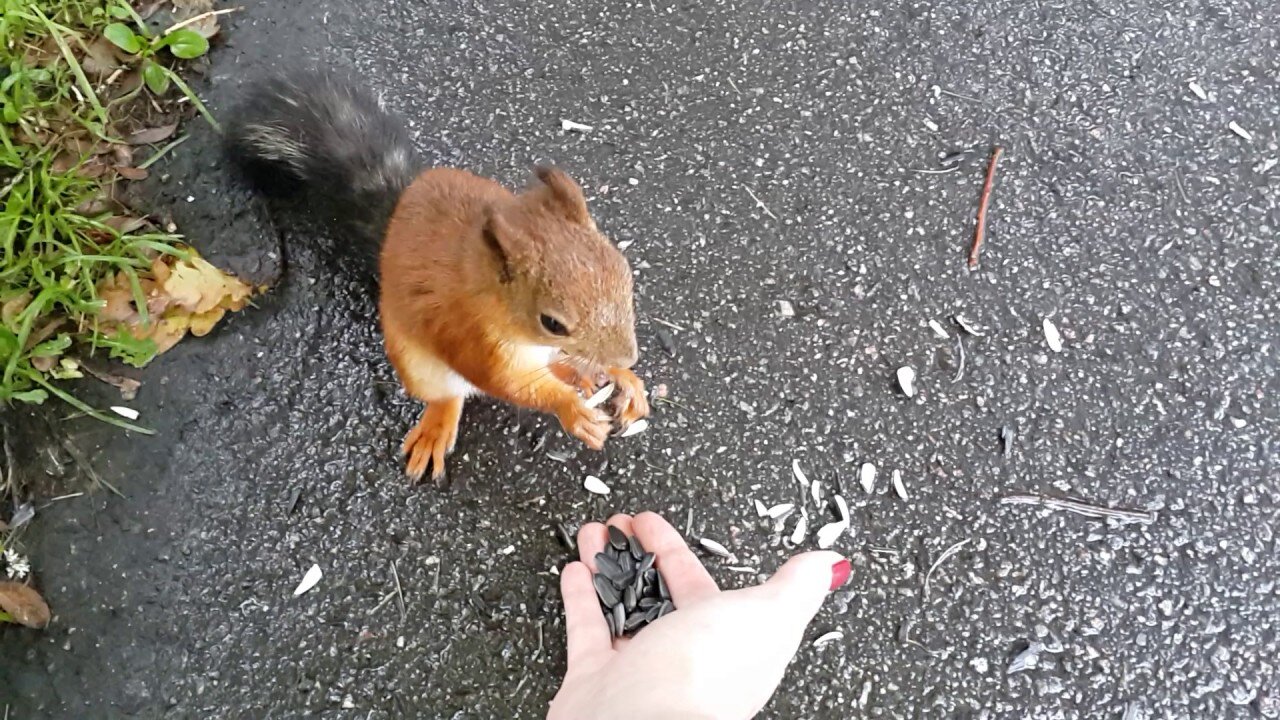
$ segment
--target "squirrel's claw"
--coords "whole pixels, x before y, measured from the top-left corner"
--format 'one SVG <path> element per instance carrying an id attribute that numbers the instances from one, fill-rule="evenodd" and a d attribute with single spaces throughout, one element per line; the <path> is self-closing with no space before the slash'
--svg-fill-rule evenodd
<path id="1" fill-rule="evenodd" d="M 583 399 L 575 397 L 576 402 L 567 406 L 557 414 L 564 429 L 579 439 L 595 451 L 602 449 L 611 428 L 611 418 L 600 409 L 588 407 Z"/>
<path id="2" fill-rule="evenodd" d="M 420 420 L 407 434 L 402 445 L 402 453 L 408 456 L 405 471 L 406 476 L 415 484 L 421 480 L 430 464 L 432 478 L 439 482 L 445 471 L 445 458 L 453 449 L 456 442 L 463 403 L 462 398 L 453 398 L 429 403 Z"/>
<path id="3" fill-rule="evenodd" d="M 616 417 L 623 430 L 641 418 L 647 417 L 650 413 L 650 408 L 645 387 L 643 381 L 631 371 L 623 368 L 611 368 L 607 373 L 617 389 L 613 399 L 613 405 Z"/>

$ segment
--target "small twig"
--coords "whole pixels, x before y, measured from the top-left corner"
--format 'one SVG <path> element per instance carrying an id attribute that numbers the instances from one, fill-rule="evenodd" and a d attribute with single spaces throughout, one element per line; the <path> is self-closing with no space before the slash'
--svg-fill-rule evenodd
<path id="1" fill-rule="evenodd" d="M 0 187 L 0 199 L 3 199 L 18 183 L 22 181 L 25 176 L 25 170 L 19 170 L 2 189 Z"/>
<path id="2" fill-rule="evenodd" d="M 931 578 L 934 573 L 942 563 L 954 555 L 962 548 L 972 540 L 972 538 L 968 538 L 952 545 L 943 552 L 931 566 L 925 576 L 923 588 L 923 598 L 928 599 Z"/>
<path id="3" fill-rule="evenodd" d="M 985 233 L 986 217 L 998 161 L 1003 151 L 1002 146 L 995 146 L 993 150 L 989 164 L 977 214 L 976 226 L 973 240 L 968 259 L 968 266 L 971 271 L 978 267 L 980 253 Z"/>
<path id="4" fill-rule="evenodd" d="M 693 518 L 693 509 L 691 506 L 688 510 L 685 529 L 685 536 L 690 538 Z"/>
<path id="5" fill-rule="evenodd" d="M 65 437 L 61 439 L 61 444 L 68 453 L 80 468 L 90 479 L 94 483 L 106 487 L 109 491 L 122 498 L 126 497 L 116 487 L 99 476 L 83 454 L 70 440 Z"/>
<path id="6" fill-rule="evenodd" d="M 1176 186 L 1184 202 L 1191 205 L 1191 201 L 1186 191 L 1181 178 L 1181 174 L 1178 168 L 1175 166 L 1173 174 Z"/>
<path id="7" fill-rule="evenodd" d="M 957 333 L 957 342 L 959 361 L 956 374 L 952 381 L 953 384 L 959 382 L 963 376 L 965 369 L 965 354 L 962 337 Z"/>
<path id="8" fill-rule="evenodd" d="M 939 88 L 939 91 L 943 94 L 953 97 L 977 103 L 984 102 L 976 97 L 974 97 Z"/>
<path id="9" fill-rule="evenodd" d="M 406 619 L 406 612 L 402 590 L 397 568 L 394 559 L 391 563 L 397 598 L 397 602 L 401 616 L 402 622 Z"/>
<path id="10" fill-rule="evenodd" d="M 172 25 L 162 33 L 162 36 L 168 35 L 173 32 L 198 22 L 207 18 L 226 14 L 238 11 L 244 8 L 240 7 L 205 12 L 186 19 Z"/>
<path id="11" fill-rule="evenodd" d="M 651 317 L 650 320 L 668 327 L 679 332 L 685 332 L 686 328 L 661 318 Z"/>
<path id="12" fill-rule="evenodd" d="M 373 608 L 369 611 L 369 615 L 374 615 L 390 601 L 396 597 L 395 591 L 390 591 L 384 595 L 381 601 Z"/>
<path id="13" fill-rule="evenodd" d="M 542 621 L 540 621 L 538 627 L 538 646 L 531 657 L 531 661 L 537 659 L 540 655 L 544 646 L 544 625 Z"/>
<path id="14" fill-rule="evenodd" d="M 953 165 L 938 169 L 929 169 L 905 168 L 910 172 L 921 174 L 944 174 L 956 171 L 960 167 L 957 165 Z"/>
<path id="15" fill-rule="evenodd" d="M 733 88 L 740 98 L 742 97 L 742 93 L 732 78 L 733 77 L 727 77 L 729 83 Z"/>
<path id="16" fill-rule="evenodd" d="M 436 566 L 436 570 L 434 580 L 433 592 L 438 598 L 440 591 L 440 574 L 443 561 L 439 561 Z"/>
<path id="17" fill-rule="evenodd" d="M 775 220 L 779 218 L 770 211 L 770 210 L 748 186 L 742 185 L 743 188 L 763 211 L 766 215 Z"/>
<path id="18" fill-rule="evenodd" d="M 71 499 L 83 496 L 84 492 L 74 492 L 76 493 L 65 494 L 51 498 L 38 509 L 42 510 L 50 506 L 54 503 L 62 500 Z"/>
<path id="19" fill-rule="evenodd" d="M 1155 522 L 1159 514 L 1153 511 L 1139 511 L 1113 508 L 1091 504 L 1083 501 L 1034 495 L 1014 495 L 1002 498 L 1000 502 L 1007 505 L 1035 505 L 1054 510 L 1061 510 L 1096 519 L 1113 519 L 1125 524 L 1133 523 L 1148 524 Z"/>

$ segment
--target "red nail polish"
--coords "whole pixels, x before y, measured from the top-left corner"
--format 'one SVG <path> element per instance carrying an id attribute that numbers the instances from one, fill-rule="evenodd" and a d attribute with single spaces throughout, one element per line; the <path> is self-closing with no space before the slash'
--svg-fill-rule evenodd
<path id="1" fill-rule="evenodd" d="M 851 573 L 851 565 L 849 559 L 843 559 L 833 564 L 832 569 L 832 580 L 829 590 L 833 591 L 842 586 L 848 581 Z"/>

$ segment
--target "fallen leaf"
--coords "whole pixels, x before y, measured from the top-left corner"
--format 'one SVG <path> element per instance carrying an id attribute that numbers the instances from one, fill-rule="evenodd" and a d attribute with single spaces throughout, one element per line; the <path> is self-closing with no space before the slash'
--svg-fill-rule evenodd
<path id="1" fill-rule="evenodd" d="M 33 589 L 18 582 L 0 582 L 0 610 L 4 611 L 16 622 L 25 626 L 39 629 L 45 627 L 51 619 L 51 613 L 49 607 L 40 595 Z"/>
<path id="2" fill-rule="evenodd" d="M 137 393 L 142 383 L 137 380 L 117 375 L 98 369 L 87 364 L 82 359 L 81 367 L 93 377 L 118 389 L 123 400 L 130 401 L 136 398 Z"/>
<path id="3" fill-rule="evenodd" d="M 139 229 L 146 225 L 149 221 L 144 217 L 135 217 L 119 215 L 108 218 L 104 223 L 121 234 L 127 234 Z M 167 269 L 163 262 L 159 264 Z"/>
<path id="4" fill-rule="evenodd" d="M 116 55 L 114 45 L 104 37 L 99 37 L 85 47 L 86 54 L 82 61 L 82 66 L 87 74 L 100 78 L 104 78 L 116 70 L 121 65 Z"/>
<path id="5" fill-rule="evenodd" d="M 225 314 L 226 310 L 220 307 L 216 307 L 207 312 L 192 315 L 190 322 L 190 331 L 193 336 L 200 337 L 206 336 L 222 318 Z"/>
<path id="6" fill-rule="evenodd" d="M 0 305 L 0 318 L 6 326 L 15 331 L 18 329 L 16 317 L 25 309 L 32 299 L 32 295 L 28 291 L 13 298 Z"/>
<path id="7" fill-rule="evenodd" d="M 118 175 L 128 180 L 135 181 L 144 180 L 149 176 L 149 172 L 145 169 L 130 167 L 118 166 L 114 166 L 114 169 Z"/>
<path id="8" fill-rule="evenodd" d="M 173 135 L 178 127 L 176 123 L 140 130 L 130 135 L 126 140 L 131 145 L 153 144 L 161 142 L 167 139 Z"/>
<path id="9" fill-rule="evenodd" d="M 223 272 L 194 253 L 189 260 L 176 262 L 171 269 L 171 274 L 164 283 L 164 288 L 174 299 L 176 304 L 184 307 L 193 313 L 200 314 L 220 306 L 226 309 L 240 310 L 253 292 L 250 286 Z"/>

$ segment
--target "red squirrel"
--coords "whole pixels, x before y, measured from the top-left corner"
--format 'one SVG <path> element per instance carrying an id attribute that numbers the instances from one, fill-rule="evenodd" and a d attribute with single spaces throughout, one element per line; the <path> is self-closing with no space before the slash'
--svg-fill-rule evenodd
<path id="1" fill-rule="evenodd" d="M 594 224 L 579 184 L 557 168 L 538 167 L 533 185 L 515 194 L 496 182 L 452 167 L 422 169 L 405 127 L 365 90 L 331 73 L 304 72 L 270 78 L 249 87 L 227 130 L 227 151 L 259 189 L 272 194 L 301 192 L 310 206 L 341 221 L 341 230 L 378 253 L 379 314 L 387 355 L 407 393 L 427 404 L 420 420 L 404 437 L 405 473 L 416 483 L 429 468 L 438 481 L 455 443 L 465 400 L 476 392 L 557 416 L 564 428 L 595 450 L 602 448 L 615 419 L 623 428 L 650 413 L 643 382 L 630 369 L 637 361 L 631 270 L 624 256 Z M 583 399 L 604 383 L 614 383 L 613 417 Z"/>

